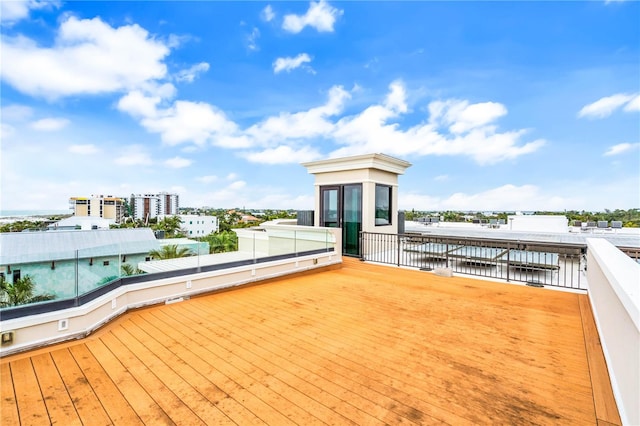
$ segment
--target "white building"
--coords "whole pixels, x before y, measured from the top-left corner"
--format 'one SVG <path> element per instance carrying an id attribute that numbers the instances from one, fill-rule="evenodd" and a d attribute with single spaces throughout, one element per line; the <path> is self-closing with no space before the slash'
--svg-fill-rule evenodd
<path id="1" fill-rule="evenodd" d="M 136 219 L 146 220 L 157 217 L 160 215 L 177 215 L 179 210 L 179 196 L 176 194 L 171 194 L 164 192 L 157 194 L 131 194 L 130 202 L 133 218 Z"/>
<path id="2" fill-rule="evenodd" d="M 179 196 L 176 194 L 172 194 L 165 192 L 161 192 L 157 194 L 158 200 L 158 215 L 177 215 L 179 212 Z"/>
<path id="3" fill-rule="evenodd" d="M 81 217 L 103 218 L 115 223 L 122 223 L 124 216 L 124 200 L 118 197 L 99 195 L 91 195 L 91 197 L 72 197 L 69 199 L 70 209 L 73 210 L 74 216 Z"/>
<path id="4" fill-rule="evenodd" d="M 159 215 L 157 220 L 161 220 L 165 217 L 170 216 L 178 216 L 181 220 L 181 229 L 184 230 L 187 237 L 199 237 L 204 236 L 219 230 L 218 218 L 216 216 L 194 215 Z"/>

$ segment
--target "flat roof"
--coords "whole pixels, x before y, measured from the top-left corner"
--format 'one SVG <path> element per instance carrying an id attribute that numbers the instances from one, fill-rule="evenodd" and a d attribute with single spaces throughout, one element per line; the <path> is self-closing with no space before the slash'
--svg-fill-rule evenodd
<path id="1" fill-rule="evenodd" d="M 479 238 L 518 241 L 586 245 L 586 238 L 604 238 L 616 246 L 621 247 L 640 248 L 640 234 L 617 232 L 620 230 L 613 230 L 574 232 L 561 233 L 512 231 L 504 228 L 493 228 L 480 226 L 457 227 L 447 226 L 446 221 L 428 225 L 419 222 L 405 221 L 405 232 L 416 233 L 427 236 L 455 237 Z"/>
<path id="2" fill-rule="evenodd" d="M 307 169 L 310 174 L 329 173 L 339 171 L 366 169 L 376 169 L 398 174 L 404 174 L 405 170 L 413 164 L 406 161 L 379 153 L 346 157 L 333 158 L 310 162 L 302 163 Z"/>

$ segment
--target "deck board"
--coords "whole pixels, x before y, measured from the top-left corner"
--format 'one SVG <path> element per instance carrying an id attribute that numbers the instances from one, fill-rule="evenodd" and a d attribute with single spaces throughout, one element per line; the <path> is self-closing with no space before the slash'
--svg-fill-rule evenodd
<path id="1" fill-rule="evenodd" d="M 13 386 L 10 368 L 8 363 L 0 364 L 0 411 L 3 422 L 7 422 L 7 424 L 19 424 L 19 419 L 18 408 Z"/>
<path id="2" fill-rule="evenodd" d="M 49 416 L 41 394 L 37 378 L 33 369 L 31 358 L 17 360 L 17 361 L 11 365 L 11 373 L 17 404 L 20 423 L 38 425 L 40 424 L 45 425 L 49 423 Z M 2 387 L 6 384 L 3 382 Z"/>
<path id="3" fill-rule="evenodd" d="M 65 384 L 70 397 L 83 424 L 102 425 L 108 425 L 113 423 L 103 406 L 104 401 L 100 400 L 97 396 L 87 378 L 68 348 L 50 352 L 57 369 Z"/>
<path id="4" fill-rule="evenodd" d="M 32 357 L 32 363 L 39 382 L 39 386 L 52 424 L 67 425 L 82 425 L 82 423 L 64 383 L 61 376 L 55 373 L 57 368 L 50 354 L 43 354 Z"/>
<path id="5" fill-rule="evenodd" d="M 96 360 L 105 370 L 131 407 L 144 424 L 165 425 L 170 425 L 175 424 L 154 399 L 152 395 L 148 394 L 145 390 L 106 345 L 102 340 L 97 339 L 88 341 L 86 345 L 93 355 Z"/>
<path id="6" fill-rule="evenodd" d="M 87 338 L 1 359 L 2 424 L 157 424 L 319 425 L 376 424 L 620 424 L 593 319 L 586 295 L 459 277 L 445 278 L 426 272 L 374 265 L 346 258 L 342 268 L 272 280 L 266 283 L 198 297 L 183 302 L 129 312 Z"/>

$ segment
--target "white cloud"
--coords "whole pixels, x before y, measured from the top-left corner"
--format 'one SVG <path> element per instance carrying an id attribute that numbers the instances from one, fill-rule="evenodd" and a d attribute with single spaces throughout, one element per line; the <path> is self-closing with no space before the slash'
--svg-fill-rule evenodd
<path id="1" fill-rule="evenodd" d="M 72 145 L 68 147 L 68 151 L 75 154 L 86 155 L 90 155 L 100 153 L 101 151 L 99 148 L 92 144 L 82 144 L 80 145 Z"/>
<path id="2" fill-rule="evenodd" d="M 6 0 L 0 2 L 0 19 L 2 24 L 11 25 L 20 20 L 27 18 L 29 15 L 30 10 L 54 7 L 59 7 L 59 1 L 45 0 L 41 1 L 37 0 Z"/>
<path id="3" fill-rule="evenodd" d="M 238 179 L 238 174 L 236 173 L 229 173 L 226 177 L 227 180 L 232 181 Z"/>
<path id="4" fill-rule="evenodd" d="M 275 144 L 279 145 L 284 142 L 321 137 L 329 138 L 336 126 L 329 118 L 338 114 L 343 110 L 344 102 L 352 96 L 340 86 L 333 86 L 329 92 L 327 101 L 324 105 L 295 113 L 282 113 L 277 116 L 270 117 L 263 121 L 248 128 L 244 133 L 258 144 L 267 146 Z"/>
<path id="5" fill-rule="evenodd" d="M 33 110 L 31 107 L 15 104 L 11 105 L 0 107 L 0 116 L 3 122 L 10 121 L 15 122 L 19 122 L 24 121 L 30 118 L 33 114 Z"/>
<path id="6" fill-rule="evenodd" d="M 439 175 L 435 177 L 434 178 L 435 181 L 437 181 L 441 182 L 449 180 L 449 176 L 445 174 L 443 175 Z"/>
<path id="7" fill-rule="evenodd" d="M 121 111 L 126 112 L 135 117 L 144 117 L 148 118 L 156 116 L 156 106 L 161 102 L 161 98 L 157 96 L 148 96 L 140 91 L 133 91 L 124 96 L 118 101 L 117 108 Z"/>
<path id="8" fill-rule="evenodd" d="M 624 111 L 629 112 L 640 111 L 640 94 L 638 94 L 625 105 L 623 109 Z"/>
<path id="9" fill-rule="evenodd" d="M 276 59 L 273 63 L 273 68 L 275 75 L 283 71 L 290 72 L 290 71 L 299 67 L 306 63 L 310 63 L 312 59 L 307 53 L 302 53 L 294 57 L 281 57 Z"/>
<path id="10" fill-rule="evenodd" d="M 167 47 L 171 49 L 173 49 L 179 47 L 184 44 L 193 39 L 194 38 L 190 35 L 184 35 L 170 34 L 167 40 Z"/>
<path id="11" fill-rule="evenodd" d="M 226 136 L 234 133 L 236 129 L 236 124 L 227 119 L 226 115 L 215 107 L 207 103 L 202 102 L 176 101 L 169 107 L 165 109 L 158 109 L 159 97 L 150 97 L 138 91 L 129 93 L 119 100 L 117 107 L 121 110 L 141 119 L 142 126 L 152 133 L 159 133 L 163 142 L 169 145 L 177 145 L 183 143 L 193 143 L 201 147 L 208 142 L 215 143 L 214 138 L 219 135 Z"/>
<path id="12" fill-rule="evenodd" d="M 246 182 L 244 181 L 234 181 L 227 187 L 230 189 L 234 190 L 238 190 L 243 188 L 246 187 Z"/>
<path id="13" fill-rule="evenodd" d="M 44 118 L 31 123 L 31 127 L 36 130 L 41 131 L 57 131 L 62 129 L 67 126 L 71 122 L 67 119 L 61 118 Z"/>
<path id="14" fill-rule="evenodd" d="M 400 129 L 398 123 L 389 121 L 399 116 L 403 110 L 396 107 L 389 100 L 389 95 L 384 104 L 373 105 L 356 115 L 344 117 L 338 121 L 332 135 L 335 140 L 345 146 L 331 153 L 331 157 L 362 154 L 372 152 L 383 152 L 396 156 L 427 155 L 463 155 L 472 157 L 479 164 L 487 165 L 510 159 L 536 151 L 545 144 L 545 140 L 536 140 L 519 146 L 519 141 L 526 131 L 522 130 L 499 132 L 495 120 L 506 112 L 504 106 L 492 103 L 470 104 L 466 101 L 434 101 L 429 105 L 430 117 L 427 123 L 420 123 L 405 130 Z M 443 133 L 438 131 L 438 123 L 444 123 L 457 132 Z M 394 82 L 390 87 L 390 93 L 397 93 L 392 98 L 401 99 L 399 89 L 395 88 L 401 82 Z"/>
<path id="15" fill-rule="evenodd" d="M 618 109 L 626 105 L 624 108 L 625 111 L 635 111 L 640 110 L 640 95 L 636 94 L 626 94 L 620 93 L 614 95 L 602 98 L 594 102 L 584 106 L 578 113 L 579 118 L 587 117 L 588 118 L 604 118 L 609 116 Z"/>
<path id="16" fill-rule="evenodd" d="M 204 62 L 196 64 L 189 68 L 179 71 L 175 77 L 177 81 L 182 82 L 186 82 L 190 83 L 194 81 L 198 74 L 204 72 L 208 71 L 210 67 L 208 63 Z"/>
<path id="17" fill-rule="evenodd" d="M 260 36 L 260 32 L 258 28 L 254 27 L 251 32 L 247 37 L 247 48 L 250 50 L 255 51 L 259 50 L 259 47 L 257 43 L 257 40 Z"/>
<path id="18" fill-rule="evenodd" d="M 146 30 L 135 24 L 113 28 L 99 18 L 81 20 L 71 16 L 60 24 L 55 44 L 51 47 L 39 47 L 35 41 L 22 36 L 14 37 L 3 37 L 3 65 L 0 71 L 2 79 L 18 90 L 29 95 L 55 98 L 74 95 L 106 93 L 137 88 L 148 82 L 165 77 L 167 72 L 165 64 L 161 61 L 169 54 L 169 48 L 149 35 Z"/>
<path id="19" fill-rule="evenodd" d="M 473 104 L 470 105 L 468 101 L 450 100 L 446 101 L 436 101 L 429 104 L 430 120 L 432 124 L 449 126 L 449 131 L 454 134 L 460 134 L 487 124 L 492 122 L 507 114 L 506 108 L 501 104 L 493 102 L 488 102 Z"/>
<path id="20" fill-rule="evenodd" d="M 271 5 L 267 5 L 262 11 L 261 13 L 261 17 L 264 21 L 269 22 L 275 18 L 275 13 L 273 10 Z"/>
<path id="21" fill-rule="evenodd" d="M 640 147 L 640 143 L 621 143 L 616 145 L 611 146 L 604 154 L 604 156 L 612 156 L 621 154 L 636 149 Z"/>
<path id="22" fill-rule="evenodd" d="M 404 114 L 410 113 L 407 89 L 399 79 L 389 84 L 389 91 L 380 103 L 371 105 L 356 114 L 341 116 L 345 103 L 353 95 L 339 86 L 331 87 L 325 104 L 298 112 L 282 112 L 243 129 L 212 104 L 177 100 L 166 108 L 161 108 L 162 100 L 139 92 L 131 92 L 120 100 L 118 108 L 136 117 L 149 132 L 158 133 L 165 144 L 172 145 L 190 143 L 202 148 L 212 145 L 224 148 L 248 150 L 240 155 L 251 161 L 271 164 L 311 159 L 319 155 L 319 150 L 310 148 L 319 140 L 331 141 L 340 146 L 327 155 L 334 157 L 380 152 L 402 157 L 434 155 L 467 156 L 479 164 L 486 165 L 516 158 L 539 150 L 545 143 L 543 139 L 521 142 L 528 130 L 522 129 L 500 131 L 496 121 L 507 113 L 506 106 L 493 102 L 471 103 L 466 100 L 436 100 L 428 105 L 429 113 L 425 120 L 405 129 L 399 127 Z"/>
<path id="23" fill-rule="evenodd" d="M 196 181 L 207 184 L 212 183 L 218 180 L 218 177 L 214 175 L 207 175 L 205 176 L 198 177 L 197 176 Z"/>
<path id="24" fill-rule="evenodd" d="M 297 149 L 283 145 L 276 148 L 271 148 L 258 152 L 243 153 L 242 156 L 251 162 L 266 164 L 277 164 L 298 163 L 316 160 L 323 156 L 314 148 L 307 146 Z"/>
<path id="25" fill-rule="evenodd" d="M 190 166 L 192 163 L 192 161 L 181 157 L 175 157 L 165 161 L 164 163 L 167 167 L 174 168 L 184 168 Z"/>
<path id="26" fill-rule="evenodd" d="M 121 155 L 116 158 L 115 161 L 116 164 L 122 166 L 145 166 L 152 165 L 153 163 L 152 159 L 143 147 L 139 145 L 133 145 L 126 147 L 120 149 Z"/>
<path id="27" fill-rule="evenodd" d="M 406 102 L 406 91 L 404 86 L 400 80 L 391 83 L 389 87 L 390 91 L 385 100 L 384 106 L 389 110 L 398 113 L 406 113 L 408 109 Z"/>
<path id="28" fill-rule="evenodd" d="M 534 210 L 547 210 L 556 211 L 565 209 L 569 206 L 575 206 L 578 198 L 561 196 L 547 193 L 537 186 L 533 185 L 519 185 L 508 184 L 484 191 L 470 194 L 461 192 L 455 193 L 448 197 L 444 198 L 412 193 L 400 193 L 399 208 L 411 208 L 429 210 L 452 210 L 456 211 L 477 210 L 495 211 Z"/>
<path id="29" fill-rule="evenodd" d="M 289 32 L 298 33 L 308 26 L 315 28 L 318 32 L 333 32 L 336 19 L 343 14 L 343 11 L 335 8 L 323 0 L 317 2 L 310 2 L 309 10 L 303 15 L 290 14 L 285 16 L 283 21 L 282 28 Z"/>

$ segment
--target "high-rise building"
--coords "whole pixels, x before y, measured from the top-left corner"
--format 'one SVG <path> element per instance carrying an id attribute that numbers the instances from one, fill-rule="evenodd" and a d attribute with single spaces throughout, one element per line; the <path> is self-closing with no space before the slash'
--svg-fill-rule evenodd
<path id="1" fill-rule="evenodd" d="M 121 223 L 124 217 L 124 200 L 118 197 L 99 195 L 91 195 L 91 197 L 71 197 L 69 200 L 70 208 L 73 212 L 75 216 L 79 216 L 98 217 L 114 221 L 116 223 Z"/>
<path id="2" fill-rule="evenodd" d="M 151 218 L 155 218 L 159 215 L 177 215 L 179 207 L 179 196 L 176 194 L 171 194 L 166 192 L 162 192 L 158 194 L 131 194 L 130 202 L 132 218 L 137 219 L 147 220 Z"/>
<path id="3" fill-rule="evenodd" d="M 158 195 L 159 202 L 158 209 L 158 215 L 177 215 L 179 212 L 179 196 L 176 194 L 172 194 L 165 192 L 160 192 Z"/>

